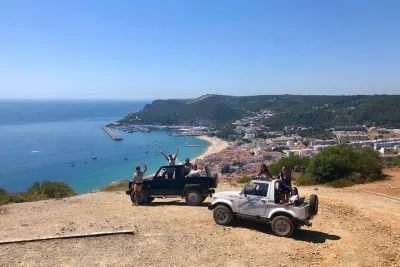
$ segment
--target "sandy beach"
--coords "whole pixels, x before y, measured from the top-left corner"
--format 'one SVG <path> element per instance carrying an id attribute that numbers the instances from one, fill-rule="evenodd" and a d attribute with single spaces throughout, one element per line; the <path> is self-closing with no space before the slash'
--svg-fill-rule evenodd
<path id="1" fill-rule="evenodd" d="M 229 145 L 228 142 L 216 137 L 202 136 L 198 136 L 197 138 L 207 141 L 211 143 L 204 153 L 194 159 L 192 159 L 193 163 L 196 159 L 204 160 L 203 159 L 208 156 L 219 152 L 225 149 L 230 146 Z"/>

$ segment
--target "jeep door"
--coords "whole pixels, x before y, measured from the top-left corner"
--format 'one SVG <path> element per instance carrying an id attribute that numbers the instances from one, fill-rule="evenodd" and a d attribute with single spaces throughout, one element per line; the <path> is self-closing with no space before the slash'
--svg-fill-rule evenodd
<path id="1" fill-rule="evenodd" d="M 257 183 L 249 182 L 246 186 L 242 192 L 239 197 L 239 213 L 247 215 L 264 217 L 268 204 L 268 200 L 267 196 L 268 190 L 268 183 Z"/>
<path id="2" fill-rule="evenodd" d="M 174 185 L 174 179 L 168 179 L 166 172 L 166 167 L 163 167 L 159 169 L 159 170 L 151 181 L 149 181 L 143 189 L 150 193 L 152 195 L 173 195 L 174 193 L 174 189 L 173 191 Z"/>

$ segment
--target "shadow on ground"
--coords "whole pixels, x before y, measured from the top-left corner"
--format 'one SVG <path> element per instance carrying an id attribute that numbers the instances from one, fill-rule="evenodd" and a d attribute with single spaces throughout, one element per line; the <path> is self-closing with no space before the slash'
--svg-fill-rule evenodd
<path id="1" fill-rule="evenodd" d="M 151 207 L 166 206 L 186 206 L 190 207 L 186 202 L 179 200 L 173 200 L 166 202 L 157 202 L 157 200 L 154 200 L 154 201 L 146 205 L 147 206 Z M 209 203 L 202 203 L 199 205 L 195 207 L 208 207 Z"/>
<path id="2" fill-rule="evenodd" d="M 328 240 L 339 240 L 342 238 L 339 236 L 318 231 L 311 230 L 304 228 L 295 231 L 290 238 L 295 240 L 307 242 L 312 243 L 324 243 Z M 274 235 L 270 226 L 263 222 L 256 221 L 242 220 L 234 220 L 231 225 L 232 227 L 245 228 L 253 230 L 258 231 L 264 234 L 269 234 Z"/>

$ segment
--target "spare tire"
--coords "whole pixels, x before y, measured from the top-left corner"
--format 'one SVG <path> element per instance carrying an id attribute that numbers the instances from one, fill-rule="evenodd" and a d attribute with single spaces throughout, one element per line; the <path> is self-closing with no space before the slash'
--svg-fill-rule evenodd
<path id="1" fill-rule="evenodd" d="M 312 215 L 317 215 L 318 211 L 318 207 L 319 203 L 318 196 L 314 194 L 310 196 L 309 205 L 310 205 L 309 209 L 309 213 Z"/>
<path id="2" fill-rule="evenodd" d="M 213 181 L 213 185 L 212 188 L 217 188 L 218 184 L 218 175 L 219 174 L 215 173 L 212 175 L 212 179 L 215 181 Z"/>

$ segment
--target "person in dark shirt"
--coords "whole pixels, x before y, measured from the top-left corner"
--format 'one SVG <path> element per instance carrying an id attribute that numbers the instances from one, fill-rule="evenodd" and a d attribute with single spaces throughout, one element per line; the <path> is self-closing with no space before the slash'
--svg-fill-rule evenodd
<path id="1" fill-rule="evenodd" d="M 185 176 L 189 174 L 193 167 L 193 164 L 191 163 L 189 158 L 186 158 L 185 161 L 184 165 L 183 163 L 184 169 L 184 174 Z"/>
<path id="2" fill-rule="evenodd" d="M 280 195 L 280 199 L 285 203 L 287 203 L 289 200 L 290 194 L 292 187 L 291 180 L 291 176 L 289 172 L 287 172 L 286 168 L 283 166 L 280 173 L 278 177 L 279 183 L 278 192 Z"/>

